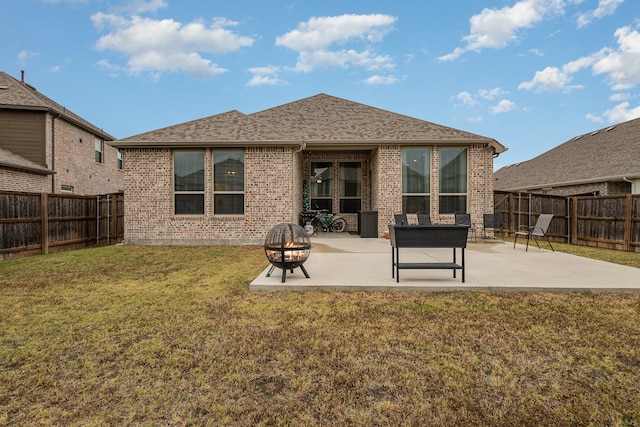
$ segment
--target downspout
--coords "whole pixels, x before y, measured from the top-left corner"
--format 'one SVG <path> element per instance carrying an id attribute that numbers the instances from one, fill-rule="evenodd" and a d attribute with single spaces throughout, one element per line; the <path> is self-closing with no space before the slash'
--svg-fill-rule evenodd
<path id="1" fill-rule="evenodd" d="M 55 174 L 52 174 L 51 187 L 51 193 L 55 193 L 55 175 L 56 170 L 55 165 L 55 119 L 59 118 L 59 114 L 53 115 L 52 113 L 51 139 L 52 143 L 51 153 L 52 157 L 51 168 Z"/>
<path id="2" fill-rule="evenodd" d="M 300 147 L 293 152 L 294 158 L 293 156 L 292 161 L 295 161 L 295 157 L 297 153 L 301 153 L 306 147 L 306 143 L 304 141 L 300 143 Z M 292 181 L 292 186 L 296 185 L 295 180 L 295 171 L 293 167 L 292 168 L 292 178 L 291 183 Z M 293 192 L 292 190 L 292 207 L 296 206 L 294 198 L 295 198 L 296 193 L 295 189 Z M 293 221 L 293 216 L 294 214 L 292 211 L 292 219 Z M 303 167 L 302 163 L 300 166 Z"/>
<path id="3" fill-rule="evenodd" d="M 488 176 L 487 153 L 488 148 L 489 150 L 489 146 L 488 144 L 484 151 L 484 183 L 483 206 L 483 213 L 485 213 L 489 212 L 487 204 L 488 204 L 488 192 L 487 190 L 489 178 Z M 491 213 L 495 210 L 491 209 Z"/>

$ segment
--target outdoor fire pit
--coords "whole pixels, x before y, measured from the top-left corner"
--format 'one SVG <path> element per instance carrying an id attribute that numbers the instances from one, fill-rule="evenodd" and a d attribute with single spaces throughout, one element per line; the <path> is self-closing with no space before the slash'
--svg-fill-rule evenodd
<path id="1" fill-rule="evenodd" d="M 264 246 L 266 257 L 272 265 L 267 274 L 268 278 L 276 267 L 282 269 L 282 284 L 286 279 L 286 273 L 289 269 L 293 274 L 293 269 L 300 267 L 306 278 L 310 277 L 302 264 L 309 258 L 311 247 L 311 241 L 306 231 L 300 225 L 289 223 L 283 223 L 277 225 L 270 230 L 266 236 Z"/>

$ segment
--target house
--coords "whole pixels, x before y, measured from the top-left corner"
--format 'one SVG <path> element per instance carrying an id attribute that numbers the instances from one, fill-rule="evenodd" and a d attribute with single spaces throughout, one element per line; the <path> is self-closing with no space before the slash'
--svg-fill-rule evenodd
<path id="1" fill-rule="evenodd" d="M 603 195 L 640 194 L 640 118 L 577 136 L 531 160 L 504 167 L 495 173 L 495 189 L 503 191 L 541 193 L 565 196 L 586 195 Z"/>
<path id="2" fill-rule="evenodd" d="M 123 190 L 124 174 L 122 167 L 122 152 L 106 144 L 115 138 L 47 97 L 24 81 L 24 72 L 20 81 L 3 72 L 0 72 L 0 190 L 31 192 L 70 193 L 90 195 L 119 192 Z"/>
<path id="3" fill-rule="evenodd" d="M 358 211 L 377 212 L 377 234 L 383 236 L 395 213 L 429 212 L 433 221 L 453 223 L 455 211 L 469 211 L 477 224 L 481 224 L 483 213 L 493 210 L 493 158 L 507 149 L 493 139 L 324 94 L 314 96 L 251 114 L 232 111 L 140 134 L 109 143 L 125 152 L 125 241 L 134 244 L 224 244 L 262 243 L 269 229 L 280 222 L 300 222 L 300 212 L 308 208 L 324 208 L 341 214 L 348 221 L 348 231 L 358 230 Z"/>

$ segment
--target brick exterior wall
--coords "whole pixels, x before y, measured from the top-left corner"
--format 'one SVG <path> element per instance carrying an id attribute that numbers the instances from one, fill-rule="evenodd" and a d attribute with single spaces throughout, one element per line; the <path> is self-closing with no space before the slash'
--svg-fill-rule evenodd
<path id="1" fill-rule="evenodd" d="M 246 244 L 262 244 L 269 229 L 282 222 L 296 222 L 301 208 L 302 188 L 294 190 L 292 183 L 297 171 L 302 170 L 299 166 L 301 156 L 288 147 L 250 147 L 245 150 L 245 215 L 213 215 L 213 150 L 205 149 L 205 214 L 201 216 L 175 216 L 173 209 L 173 153 L 171 149 L 128 149 L 125 153 L 125 242 L 132 244 L 183 245 Z"/>
<path id="2" fill-rule="evenodd" d="M 264 238 L 271 227 L 282 222 L 299 223 L 299 214 L 302 209 L 302 195 L 303 181 L 311 176 L 311 161 L 334 161 L 334 207 L 338 200 L 338 162 L 343 161 L 360 161 L 362 165 L 362 211 L 378 211 L 378 234 L 381 238 L 394 220 L 392 214 L 402 212 L 402 147 L 398 145 L 382 145 L 370 152 L 310 151 L 300 152 L 293 147 L 250 147 L 245 149 L 245 215 L 229 215 L 221 216 L 213 214 L 213 149 L 205 149 L 205 214 L 201 216 L 176 216 L 173 212 L 173 151 L 169 149 L 126 149 L 125 154 L 125 242 L 131 244 L 185 245 L 234 244 L 264 244 Z M 477 228 L 481 229 L 483 213 L 493 212 L 493 151 L 481 145 L 468 147 L 468 209 Z M 434 222 L 453 223 L 453 215 L 438 215 L 438 147 L 433 145 L 431 159 L 431 217 Z M 349 231 L 357 231 L 357 214 L 343 214 L 347 221 Z"/>
<path id="3" fill-rule="evenodd" d="M 371 190 L 377 191 L 372 199 L 373 203 L 372 210 L 378 211 L 378 235 L 383 237 L 388 228 L 388 224 L 394 224 L 394 213 L 398 213 L 402 212 L 402 148 L 398 145 L 384 145 L 379 147 L 375 154 L 373 163 L 374 167 L 372 175 L 374 183 Z"/>
<path id="4" fill-rule="evenodd" d="M 45 192 L 47 193 L 51 191 L 51 176 L 25 172 L 10 168 L 0 167 L 0 189 L 8 191 L 31 192 Z"/>
<path id="5" fill-rule="evenodd" d="M 120 192 L 124 190 L 124 172 L 117 169 L 117 149 L 104 142 L 103 163 L 96 163 L 95 158 L 95 135 L 63 119 L 47 114 L 46 125 L 46 151 L 47 167 L 55 170 L 53 193 L 64 193 L 62 185 L 72 186 L 74 194 L 90 195 Z M 51 185 L 47 191 L 51 192 Z"/>

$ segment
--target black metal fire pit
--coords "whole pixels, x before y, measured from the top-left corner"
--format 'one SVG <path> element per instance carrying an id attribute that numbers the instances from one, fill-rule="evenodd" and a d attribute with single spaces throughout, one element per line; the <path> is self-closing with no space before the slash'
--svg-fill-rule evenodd
<path id="1" fill-rule="evenodd" d="M 286 273 L 289 269 L 293 274 L 293 269 L 300 267 L 306 278 L 310 277 L 303 265 L 310 255 L 311 247 L 311 242 L 308 234 L 302 227 L 296 224 L 288 223 L 283 223 L 277 225 L 270 230 L 266 236 L 264 246 L 266 257 L 272 265 L 267 274 L 268 278 L 276 267 L 282 269 L 282 284 L 286 279 Z"/>

